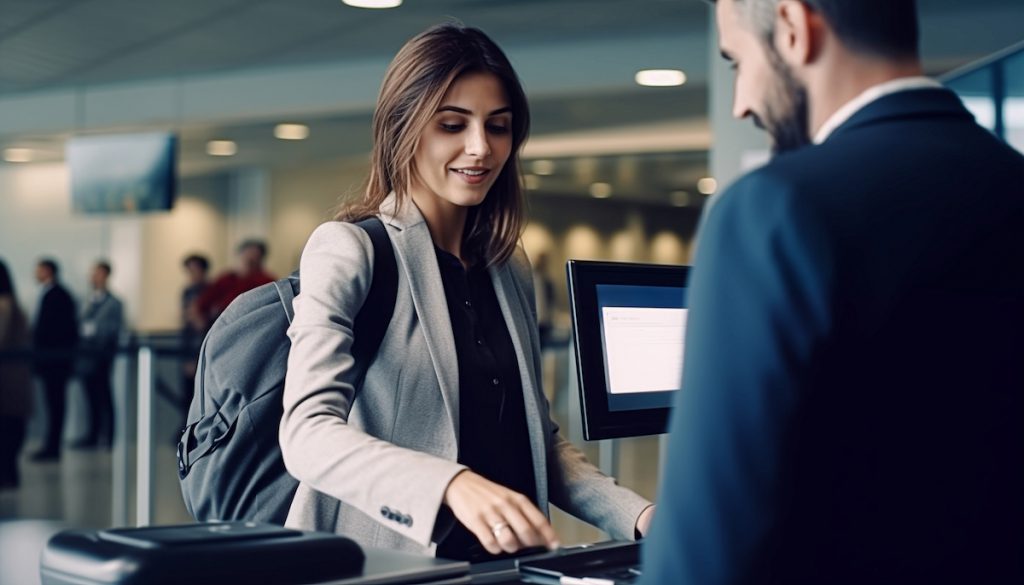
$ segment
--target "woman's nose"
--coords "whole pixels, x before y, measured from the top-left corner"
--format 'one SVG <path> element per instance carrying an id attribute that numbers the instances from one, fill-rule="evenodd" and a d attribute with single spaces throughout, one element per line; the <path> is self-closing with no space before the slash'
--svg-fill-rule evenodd
<path id="1" fill-rule="evenodd" d="M 482 125 L 478 127 L 471 127 L 466 134 L 465 152 L 469 155 L 481 158 L 488 156 L 491 152 L 489 138 L 484 127 Z"/>

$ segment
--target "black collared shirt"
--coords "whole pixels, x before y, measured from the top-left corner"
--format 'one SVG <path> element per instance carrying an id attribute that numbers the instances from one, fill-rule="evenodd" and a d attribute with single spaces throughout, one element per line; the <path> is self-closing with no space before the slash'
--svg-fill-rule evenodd
<path id="1" fill-rule="evenodd" d="M 528 432 L 521 379 L 514 346 L 486 266 L 479 264 L 466 270 L 455 256 L 435 248 L 447 302 L 455 343 L 459 373 L 459 461 L 477 473 L 522 494 L 536 503 L 536 484 Z M 481 560 L 488 555 L 473 534 L 456 521 L 454 529 L 438 546 L 438 556 L 469 560 Z"/>

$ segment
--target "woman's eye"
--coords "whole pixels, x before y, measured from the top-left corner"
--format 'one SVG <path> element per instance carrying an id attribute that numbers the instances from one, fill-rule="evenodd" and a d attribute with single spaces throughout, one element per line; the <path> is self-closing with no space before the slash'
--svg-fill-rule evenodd
<path id="1" fill-rule="evenodd" d="M 465 126 L 462 124 L 455 124 L 441 123 L 440 125 L 443 130 L 447 132 L 452 132 L 452 133 L 461 131 Z"/>
<path id="2" fill-rule="evenodd" d="M 493 133 L 498 134 L 505 134 L 509 132 L 509 127 L 504 125 L 500 125 L 492 124 L 493 125 L 488 125 L 488 129 Z"/>

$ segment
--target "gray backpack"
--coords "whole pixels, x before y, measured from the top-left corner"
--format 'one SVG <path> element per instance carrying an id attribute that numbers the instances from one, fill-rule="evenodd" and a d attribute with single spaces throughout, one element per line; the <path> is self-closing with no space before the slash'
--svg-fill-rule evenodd
<path id="1" fill-rule="evenodd" d="M 193 399 L 177 450 L 178 472 L 186 509 L 198 521 L 227 520 L 249 520 L 283 525 L 298 483 L 285 469 L 277 435 L 283 410 L 283 392 L 290 341 L 285 333 L 293 317 L 292 301 L 299 292 L 299 274 L 294 272 L 290 277 L 252 289 L 236 298 L 213 324 L 201 347 Z M 368 295 L 354 323 L 353 355 L 359 371 L 358 387 L 383 338 L 392 317 L 397 291 L 397 267 L 391 242 L 381 221 L 374 217 L 356 223 L 369 234 L 374 248 L 373 278 Z"/>

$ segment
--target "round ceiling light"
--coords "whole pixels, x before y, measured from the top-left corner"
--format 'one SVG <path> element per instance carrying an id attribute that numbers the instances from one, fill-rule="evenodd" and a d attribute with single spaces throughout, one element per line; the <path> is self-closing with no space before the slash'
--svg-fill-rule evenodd
<path id="1" fill-rule="evenodd" d="M 349 6 L 360 8 L 375 9 L 381 9 L 396 8 L 402 4 L 402 0 L 342 0 L 343 3 Z"/>
<path id="2" fill-rule="evenodd" d="M 686 76 L 684 72 L 680 70 L 670 69 L 653 69 L 638 71 L 635 76 L 635 80 L 639 85 L 653 87 L 663 87 L 682 86 L 686 81 Z"/>

